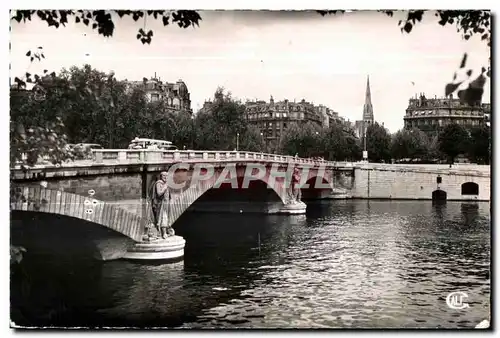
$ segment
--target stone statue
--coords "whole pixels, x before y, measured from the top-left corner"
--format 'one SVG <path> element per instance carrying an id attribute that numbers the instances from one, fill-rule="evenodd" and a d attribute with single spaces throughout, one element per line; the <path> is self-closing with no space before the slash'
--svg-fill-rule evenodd
<path id="1" fill-rule="evenodd" d="M 299 186 L 300 182 L 300 171 L 296 166 L 293 171 L 290 188 L 288 194 L 288 203 L 286 204 L 295 204 L 301 202 L 301 190 Z"/>
<path id="2" fill-rule="evenodd" d="M 169 224 L 169 216 L 171 196 L 167 181 L 168 176 L 167 172 L 164 171 L 160 173 L 160 179 L 153 184 L 150 190 L 149 200 L 151 204 L 150 210 L 151 214 L 148 220 L 148 239 L 151 240 L 159 237 L 166 239 L 167 237 L 175 235 L 173 228 Z M 154 228 L 156 230 L 156 234 L 152 232 Z"/>

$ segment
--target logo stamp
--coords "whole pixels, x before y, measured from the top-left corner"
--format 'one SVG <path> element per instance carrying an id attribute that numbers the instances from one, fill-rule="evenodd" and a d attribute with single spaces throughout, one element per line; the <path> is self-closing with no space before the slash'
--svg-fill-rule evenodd
<path id="1" fill-rule="evenodd" d="M 446 302 L 449 308 L 454 309 L 464 309 L 469 307 L 469 304 L 466 302 L 464 302 L 464 298 L 468 298 L 468 295 L 464 292 L 451 292 L 446 298 Z"/>

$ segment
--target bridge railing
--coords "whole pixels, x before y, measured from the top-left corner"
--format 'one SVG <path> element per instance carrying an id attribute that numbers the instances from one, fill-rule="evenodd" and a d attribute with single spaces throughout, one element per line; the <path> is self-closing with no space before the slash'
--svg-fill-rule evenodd
<path id="1" fill-rule="evenodd" d="M 349 167 L 353 164 L 349 162 L 336 162 L 291 156 L 265 153 L 241 151 L 215 151 L 193 150 L 152 150 L 116 149 L 97 149 L 92 150 L 93 156 L 93 162 L 99 164 L 140 163 L 183 162 L 223 162 L 228 161 L 232 162 L 237 161 L 261 161 L 283 163 L 291 163 L 317 165 L 324 164 L 328 166 L 336 166 Z"/>

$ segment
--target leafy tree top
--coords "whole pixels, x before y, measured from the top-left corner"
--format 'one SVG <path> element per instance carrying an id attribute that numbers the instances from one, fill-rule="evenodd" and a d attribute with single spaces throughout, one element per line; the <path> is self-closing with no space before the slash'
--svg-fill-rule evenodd
<path id="1" fill-rule="evenodd" d="M 107 37 L 112 37 L 115 30 L 115 25 L 112 14 L 114 12 L 121 18 L 126 17 L 130 17 L 135 21 L 148 18 L 155 20 L 161 20 L 164 26 L 174 23 L 182 28 L 197 27 L 202 19 L 197 11 L 189 10 L 175 10 L 171 11 L 165 10 L 118 10 L 114 11 L 106 10 L 15 10 L 10 19 L 25 23 L 36 16 L 50 27 L 58 28 L 61 26 L 65 27 L 69 20 L 73 20 L 77 24 L 81 24 L 96 30 L 98 34 Z M 150 44 L 154 34 L 152 30 L 145 31 L 145 28 L 140 28 L 137 33 L 136 38 L 144 44 Z"/>

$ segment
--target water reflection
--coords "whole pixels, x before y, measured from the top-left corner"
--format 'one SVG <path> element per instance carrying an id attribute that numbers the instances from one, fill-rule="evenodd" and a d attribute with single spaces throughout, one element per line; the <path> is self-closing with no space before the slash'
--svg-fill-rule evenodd
<path id="1" fill-rule="evenodd" d="M 487 202 L 470 204 L 449 202 L 444 205 L 434 205 L 430 202 L 400 201 L 343 201 L 308 203 L 307 215 L 289 216 L 246 215 L 185 213 L 175 226 L 176 232 L 187 239 L 184 262 L 155 265 L 123 261 L 84 263 L 34 257 L 24 266 L 32 281 L 30 293 L 12 303 L 15 309 L 23 309 L 31 320 L 37 319 L 39 323 L 114 325 L 140 326 L 225 327 L 378 327 L 471 327 L 489 316 L 490 215 Z M 461 313 L 447 308 L 444 297 L 451 291 L 465 291 L 469 296 L 470 308 Z M 57 314 L 48 319 L 42 316 L 50 310 Z M 24 280 L 17 275 L 15 281 Z"/>

